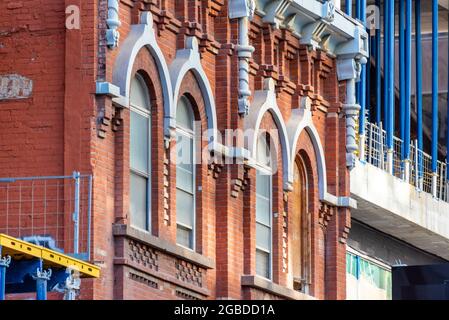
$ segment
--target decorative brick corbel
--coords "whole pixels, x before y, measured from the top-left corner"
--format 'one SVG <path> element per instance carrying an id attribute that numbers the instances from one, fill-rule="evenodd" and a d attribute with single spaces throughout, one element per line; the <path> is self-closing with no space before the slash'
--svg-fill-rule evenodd
<path id="1" fill-rule="evenodd" d="M 232 180 L 231 187 L 232 185 L 231 196 L 237 199 L 240 192 L 244 192 L 249 181 L 248 173 L 251 168 L 245 165 L 243 168 L 238 170 L 238 174 L 236 178 L 232 179 Z"/>
<path id="2" fill-rule="evenodd" d="M 214 161 L 209 164 L 208 165 L 208 175 L 211 175 L 214 179 L 218 179 L 219 175 L 222 171 L 224 165 L 221 163 L 219 163 Z"/>
<path id="3" fill-rule="evenodd" d="M 331 219 L 333 215 L 333 212 L 332 207 L 325 203 L 321 203 L 321 205 L 319 211 L 319 221 L 318 219 L 319 224 L 324 230 L 327 228 L 328 224 Z"/>

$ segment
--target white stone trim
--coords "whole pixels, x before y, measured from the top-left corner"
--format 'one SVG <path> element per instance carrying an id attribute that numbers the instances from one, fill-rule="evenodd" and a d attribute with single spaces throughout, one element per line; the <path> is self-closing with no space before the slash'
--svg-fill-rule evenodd
<path id="1" fill-rule="evenodd" d="M 211 86 L 204 70 L 201 64 L 198 42 L 195 37 L 188 37 L 186 40 L 186 48 L 177 51 L 175 60 L 172 63 L 169 68 L 170 78 L 173 85 L 173 100 L 174 102 L 170 111 L 170 118 L 174 121 L 176 118 L 177 101 L 179 97 L 181 84 L 186 75 L 189 71 L 193 72 L 201 91 L 205 105 L 207 121 L 209 141 L 209 148 L 212 150 L 216 148 L 216 143 L 218 142 L 217 135 L 218 135 L 215 100 Z"/>
<path id="2" fill-rule="evenodd" d="M 289 173 L 289 181 L 293 184 L 293 170 L 294 160 L 296 156 L 296 150 L 298 141 L 301 134 L 304 130 L 308 133 L 313 145 L 317 162 L 319 193 L 320 200 L 324 200 L 326 198 L 327 190 L 327 178 L 326 165 L 324 151 L 318 132 L 313 123 L 311 109 L 311 100 L 308 96 L 301 99 L 301 105 L 298 109 L 293 109 L 291 116 L 287 124 L 287 130 L 289 135 L 291 166 Z"/>
<path id="3" fill-rule="evenodd" d="M 129 107 L 129 93 L 131 80 L 133 76 L 132 71 L 135 60 L 138 53 L 142 48 L 146 47 L 154 59 L 157 66 L 163 95 L 164 115 L 164 135 L 169 136 L 172 134 L 169 128 L 175 128 L 174 118 L 171 117 L 171 110 L 173 109 L 172 88 L 169 70 L 164 56 L 158 45 L 153 27 L 153 20 L 151 12 L 142 12 L 140 24 L 131 25 L 131 29 L 127 37 L 121 46 L 115 62 L 112 83 L 120 88 L 121 97 L 113 99 L 113 101 L 125 107 Z"/>
<path id="4" fill-rule="evenodd" d="M 266 78 L 264 84 L 264 90 L 255 91 L 254 99 L 248 115 L 245 119 L 245 131 L 249 132 L 251 129 L 253 134 L 247 135 L 245 141 L 245 147 L 250 153 L 253 159 L 255 159 L 258 133 L 261 121 L 267 111 L 271 113 L 279 131 L 279 137 L 281 144 L 281 152 L 282 154 L 284 190 L 290 191 L 292 188 L 292 180 L 288 179 L 291 176 L 290 171 L 291 167 L 290 162 L 290 146 L 288 142 L 288 136 L 287 129 L 280 110 L 277 104 L 274 84 L 274 80 L 270 78 Z"/>

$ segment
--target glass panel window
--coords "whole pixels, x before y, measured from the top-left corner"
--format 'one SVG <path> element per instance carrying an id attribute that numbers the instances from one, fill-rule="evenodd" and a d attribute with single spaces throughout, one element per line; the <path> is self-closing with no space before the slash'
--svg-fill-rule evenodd
<path id="1" fill-rule="evenodd" d="M 186 97 L 181 97 L 179 100 L 177 107 L 177 113 L 176 117 L 177 121 L 177 125 L 185 129 L 192 130 L 194 129 L 194 118 L 193 113 L 190 102 L 189 101 Z"/>
<path id="2" fill-rule="evenodd" d="M 176 197 L 177 219 L 178 222 L 192 229 L 194 225 L 194 221 L 192 213 L 192 209 L 194 206 L 194 201 L 193 194 L 184 191 L 180 189 L 177 189 Z"/>
<path id="3" fill-rule="evenodd" d="M 130 121 L 131 125 L 130 134 L 130 160 L 131 168 L 135 170 L 139 171 L 143 173 L 148 173 L 149 167 L 149 119 L 135 112 L 131 112 L 131 117 Z"/>
<path id="4" fill-rule="evenodd" d="M 192 248 L 193 246 L 193 232 L 192 230 L 178 224 L 177 229 L 177 243 L 183 246 L 188 248 Z"/>
<path id="5" fill-rule="evenodd" d="M 135 107 L 138 107 L 143 109 L 150 110 L 150 101 L 148 92 L 147 87 L 144 80 L 143 79 L 139 74 L 135 74 L 137 75 L 132 79 L 131 83 L 130 94 L 130 104 Z"/>
<path id="6" fill-rule="evenodd" d="M 270 227 L 259 223 L 256 223 L 256 239 L 257 247 L 264 250 L 264 251 L 269 252 L 271 251 L 271 242 L 270 244 L 271 236 L 271 231 Z"/>
<path id="7" fill-rule="evenodd" d="M 150 226 L 150 221 L 149 217 L 150 207 L 149 193 L 150 187 L 150 168 L 151 132 L 150 103 L 149 93 L 143 78 L 137 74 L 131 81 L 130 96 L 130 220 L 132 225 L 141 229 L 149 230 Z"/>
<path id="8" fill-rule="evenodd" d="M 176 195 L 177 225 L 177 243 L 190 249 L 194 249 L 195 225 L 195 168 L 194 145 L 194 119 L 192 107 L 189 101 L 184 97 L 180 97 L 177 108 L 177 141 L 176 146 L 177 156 L 176 181 L 177 191 Z"/>
<path id="9" fill-rule="evenodd" d="M 133 173 L 130 173 L 130 202 L 131 220 L 131 224 L 136 227 L 146 230 L 147 228 L 147 183 L 147 178 L 141 176 Z"/>
<path id="10" fill-rule="evenodd" d="M 257 161 L 259 165 L 271 167 L 271 151 L 268 144 L 267 135 L 263 134 L 259 137 L 258 141 L 257 150 Z"/>
<path id="11" fill-rule="evenodd" d="M 270 151 L 269 146 L 266 142 L 266 136 L 264 135 L 259 138 L 257 149 L 257 161 L 263 170 L 257 170 L 256 175 L 256 273 L 259 275 L 269 279 L 271 278 L 272 232 L 272 179 L 270 167 L 271 163 L 269 159 Z"/>
<path id="12" fill-rule="evenodd" d="M 346 257 L 347 299 L 350 300 L 391 300 L 392 294 L 391 271 L 377 263 L 371 258 L 367 258 L 351 253 L 347 253 Z"/>
<path id="13" fill-rule="evenodd" d="M 265 278 L 270 278 L 270 254 L 266 252 L 256 249 L 256 271 L 257 275 L 259 275 Z"/>
<path id="14" fill-rule="evenodd" d="M 271 203 L 270 199 L 265 198 L 258 195 L 256 195 L 256 220 L 263 224 L 269 226 L 270 224 L 271 207 Z"/>

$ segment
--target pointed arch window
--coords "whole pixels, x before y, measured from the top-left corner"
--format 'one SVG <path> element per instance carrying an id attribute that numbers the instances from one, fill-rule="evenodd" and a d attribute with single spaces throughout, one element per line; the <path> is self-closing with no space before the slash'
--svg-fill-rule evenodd
<path id="1" fill-rule="evenodd" d="M 309 248 L 308 207 L 308 181 L 306 168 L 302 158 L 298 158 L 294 164 L 294 177 L 293 188 L 291 196 L 293 202 L 291 218 L 292 237 L 291 242 L 291 255 L 293 279 L 293 286 L 295 290 L 308 293 L 309 279 Z"/>
<path id="2" fill-rule="evenodd" d="M 272 188 L 272 176 L 273 172 L 272 167 L 273 160 L 272 162 L 269 136 L 263 133 L 258 140 L 256 152 L 257 165 L 256 176 L 256 273 L 261 276 L 270 279 L 272 278 Z"/>
<path id="3" fill-rule="evenodd" d="M 176 181 L 176 203 L 177 225 L 177 243 L 194 251 L 195 246 L 196 220 L 195 208 L 196 186 L 195 146 L 195 135 L 194 124 L 195 120 L 192 106 L 189 100 L 184 96 L 178 100 L 176 120 L 177 120 L 177 140 L 176 144 L 177 154 Z"/>
<path id="4" fill-rule="evenodd" d="M 150 177 L 151 167 L 151 127 L 150 98 L 147 86 L 142 76 L 137 73 L 131 82 L 130 97 L 130 221 L 132 226 L 149 231 L 151 227 L 150 211 L 150 199 L 151 181 Z"/>

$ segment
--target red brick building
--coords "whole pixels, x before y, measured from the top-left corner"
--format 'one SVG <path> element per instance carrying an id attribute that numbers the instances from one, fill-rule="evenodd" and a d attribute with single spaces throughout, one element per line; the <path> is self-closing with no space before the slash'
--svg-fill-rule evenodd
<path id="1" fill-rule="evenodd" d="M 0 100 L 0 176 L 29 176 L 70 175 L 75 171 L 93 175 L 91 262 L 101 267 L 101 279 L 82 281 L 81 299 L 345 299 L 346 241 L 351 225 L 350 210 L 349 171 L 353 163 L 355 136 L 354 131 L 358 107 L 352 97 L 355 82 L 366 54 L 366 33 L 360 24 L 340 11 L 331 1 L 157 0 L 42 0 L 12 1 L 0 2 L 0 77 L 3 82 Z"/>

